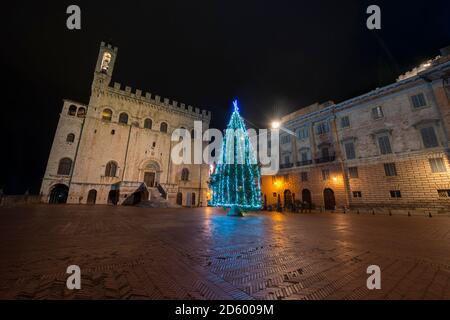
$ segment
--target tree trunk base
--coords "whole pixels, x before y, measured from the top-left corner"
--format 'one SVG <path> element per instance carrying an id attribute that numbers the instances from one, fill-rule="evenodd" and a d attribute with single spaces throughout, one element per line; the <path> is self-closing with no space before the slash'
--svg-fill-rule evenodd
<path id="1" fill-rule="evenodd" d="M 242 212 L 238 206 L 234 206 L 232 207 L 231 207 L 227 214 L 227 216 L 236 217 L 242 217 L 244 216 Z"/>

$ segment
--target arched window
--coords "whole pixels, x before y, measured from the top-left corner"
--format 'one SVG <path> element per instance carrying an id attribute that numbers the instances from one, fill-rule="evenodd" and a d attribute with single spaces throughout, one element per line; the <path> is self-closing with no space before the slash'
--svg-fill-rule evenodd
<path id="1" fill-rule="evenodd" d="M 144 124 L 144 128 L 147 129 L 152 129 L 152 120 L 148 118 L 146 120 L 145 118 Z"/>
<path id="2" fill-rule="evenodd" d="M 69 133 L 66 138 L 66 142 L 73 143 L 75 138 L 75 135 L 73 133 Z"/>
<path id="3" fill-rule="evenodd" d="M 64 158 L 60 160 L 58 167 L 57 174 L 60 175 L 70 175 L 72 166 L 72 160 L 69 158 Z"/>
<path id="4" fill-rule="evenodd" d="M 189 179 L 189 170 L 187 168 L 183 168 L 182 171 L 181 176 L 181 180 L 184 181 L 188 181 Z"/>
<path id="5" fill-rule="evenodd" d="M 84 118 L 86 114 L 86 109 L 84 107 L 80 107 L 77 112 L 77 117 L 82 118 Z"/>
<path id="6" fill-rule="evenodd" d="M 111 161 L 107 163 L 105 171 L 105 176 L 108 177 L 114 177 L 116 176 L 117 168 L 117 164 L 113 161 Z"/>
<path id="7" fill-rule="evenodd" d="M 77 111 L 77 107 L 75 105 L 71 105 L 68 110 L 68 115 L 71 116 L 75 116 Z"/>
<path id="8" fill-rule="evenodd" d="M 101 70 L 103 73 L 107 73 L 108 69 L 109 69 L 109 65 L 111 61 L 112 56 L 111 55 L 109 52 L 105 52 L 103 56 L 101 66 Z"/>
<path id="9" fill-rule="evenodd" d="M 164 133 L 167 133 L 168 127 L 167 123 L 166 122 L 162 122 L 160 126 L 160 131 Z"/>
<path id="10" fill-rule="evenodd" d="M 126 113 L 121 113 L 119 116 L 119 123 L 124 124 L 128 124 L 128 114 Z"/>
<path id="11" fill-rule="evenodd" d="M 108 109 L 104 109 L 102 113 L 102 120 L 105 121 L 111 121 L 112 119 L 112 114 L 113 114 L 112 110 L 107 108 Z"/>

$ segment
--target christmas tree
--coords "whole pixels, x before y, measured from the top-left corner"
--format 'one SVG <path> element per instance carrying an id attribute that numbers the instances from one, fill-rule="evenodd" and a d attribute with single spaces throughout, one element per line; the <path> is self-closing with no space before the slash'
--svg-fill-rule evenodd
<path id="1" fill-rule="evenodd" d="M 212 197 L 210 204 L 217 207 L 231 208 L 228 215 L 241 215 L 242 211 L 260 210 L 262 206 L 261 193 L 261 182 L 260 169 L 255 156 L 245 124 L 239 113 L 239 109 L 237 101 L 233 101 L 234 110 L 227 128 L 220 156 L 214 172 L 211 176 L 210 185 L 212 192 Z"/>

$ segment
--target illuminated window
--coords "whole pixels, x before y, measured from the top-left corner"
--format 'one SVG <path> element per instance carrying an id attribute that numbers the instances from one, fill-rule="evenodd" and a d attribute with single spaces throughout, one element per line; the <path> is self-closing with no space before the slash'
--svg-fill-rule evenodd
<path id="1" fill-rule="evenodd" d="M 104 109 L 102 113 L 102 120 L 104 121 L 108 121 L 108 122 L 112 120 L 112 114 L 113 114 L 111 109 Z"/>
<path id="2" fill-rule="evenodd" d="M 60 175 L 70 175 L 72 166 L 72 160 L 69 158 L 64 158 L 60 160 L 58 167 L 57 174 Z"/>
<path id="3" fill-rule="evenodd" d="M 111 54 L 107 52 L 105 52 L 102 59 L 101 67 L 101 71 L 105 73 L 108 71 L 110 62 L 111 62 Z"/>

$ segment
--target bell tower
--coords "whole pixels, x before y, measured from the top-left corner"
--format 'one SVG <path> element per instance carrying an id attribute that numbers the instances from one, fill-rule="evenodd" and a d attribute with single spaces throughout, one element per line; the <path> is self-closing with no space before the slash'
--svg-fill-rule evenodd
<path id="1" fill-rule="evenodd" d="M 106 87 L 110 84 L 116 58 L 117 54 L 118 48 L 113 46 L 109 44 L 105 44 L 105 42 L 101 42 L 99 53 L 95 69 L 93 82 L 92 89 L 101 89 Z"/>

